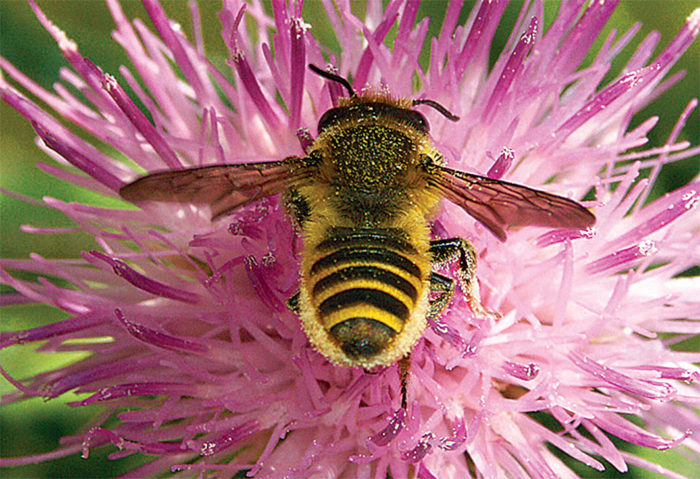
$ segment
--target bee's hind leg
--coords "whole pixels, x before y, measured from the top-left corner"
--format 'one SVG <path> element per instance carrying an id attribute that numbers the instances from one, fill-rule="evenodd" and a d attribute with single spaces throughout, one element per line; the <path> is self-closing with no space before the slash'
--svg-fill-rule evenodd
<path id="1" fill-rule="evenodd" d="M 453 279 L 432 271 L 429 282 L 431 292 L 438 294 L 429 300 L 427 319 L 431 320 L 441 315 L 444 310 L 450 302 L 454 294 L 455 286 L 455 282 Z"/>
<path id="2" fill-rule="evenodd" d="M 398 365 L 400 385 L 401 399 L 401 408 L 407 412 L 407 389 L 409 378 L 411 362 L 411 358 L 410 353 L 398 361 Z"/>
<path id="3" fill-rule="evenodd" d="M 478 317 L 498 319 L 500 315 L 486 309 L 481 303 L 478 282 L 476 276 L 476 251 L 470 242 L 460 237 L 450 238 L 430 241 L 430 250 L 433 260 L 433 264 L 439 265 L 450 264 L 457 261 L 460 288 L 465 296 L 472 312 Z M 438 302 L 443 295 L 439 295 L 432 303 L 429 313 L 430 318 L 437 316 L 448 304 L 454 290 L 454 285 L 452 285 L 449 294 L 442 305 L 436 304 L 440 309 L 434 316 L 430 316 L 433 311 L 433 302 Z M 438 283 L 452 280 L 434 272 L 431 276 L 431 289 L 438 288 L 445 288 Z M 432 279 L 437 278 L 437 283 Z"/>

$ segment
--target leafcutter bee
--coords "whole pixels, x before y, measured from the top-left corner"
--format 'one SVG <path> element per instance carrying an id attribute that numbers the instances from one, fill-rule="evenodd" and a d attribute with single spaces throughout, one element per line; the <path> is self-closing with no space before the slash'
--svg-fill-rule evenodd
<path id="1" fill-rule="evenodd" d="M 260 163 L 217 165 L 152 173 L 120 189 L 121 196 L 130 201 L 183 201 L 210 206 L 213 219 L 224 217 L 243 205 L 276 193 L 284 193 L 286 207 L 304 237 L 299 292 L 288 301 L 301 318 L 302 326 L 313 347 L 336 365 L 369 369 L 399 363 L 402 381 L 402 407 L 406 406 L 406 382 L 411 350 L 424 332 L 428 319 L 437 317 L 449 303 L 455 289 L 455 280 L 432 271 L 436 264 L 456 263 L 459 283 L 474 313 L 482 313 L 475 274 L 476 254 L 470 242 L 462 238 L 431 239 L 430 223 L 443 197 L 457 204 L 504 242 L 507 227 L 533 225 L 582 230 L 594 224 L 595 216 L 572 200 L 523 186 L 446 168 L 442 156 L 430 139 L 427 119 L 413 107 L 423 103 L 454 121 L 459 119 L 437 103 L 429 100 L 395 99 L 380 93 L 356 94 L 346 79 L 310 65 L 312 71 L 347 88 L 350 97 L 340 98 L 338 106 L 325 112 L 318 122 L 318 135 L 305 156 Z"/>

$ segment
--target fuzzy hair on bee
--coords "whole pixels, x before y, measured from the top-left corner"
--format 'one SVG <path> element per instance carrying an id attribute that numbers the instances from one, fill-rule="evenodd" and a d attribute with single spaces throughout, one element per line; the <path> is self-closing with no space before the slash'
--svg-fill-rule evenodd
<path id="1" fill-rule="evenodd" d="M 451 300 L 457 283 L 476 315 L 490 315 L 481 305 L 476 277 L 476 253 L 471 243 L 463 238 L 431 238 L 430 225 L 443 198 L 458 205 L 504 242 L 508 227 L 533 225 L 582 230 L 595 224 L 595 216 L 572 200 L 523 186 L 446 168 L 443 157 L 430 139 L 428 121 L 415 107 L 424 103 L 454 122 L 459 119 L 435 101 L 394 98 L 382 93 L 355 94 L 348 80 L 310 65 L 312 71 L 347 88 L 348 94 L 318 120 L 318 134 L 305 156 L 269 162 L 209 166 L 152 173 L 124 186 L 119 193 L 128 201 L 183 201 L 210 206 L 213 220 L 227 216 L 243 205 L 282 192 L 285 204 L 303 239 L 299 291 L 288 303 L 299 315 L 304 332 L 315 349 L 336 365 L 369 369 L 399 363 L 402 379 L 402 407 L 406 407 L 406 384 L 411 351 L 426 329 L 428 319 L 438 317 Z M 436 266 L 456 262 L 458 274 L 456 280 L 433 271 Z"/>

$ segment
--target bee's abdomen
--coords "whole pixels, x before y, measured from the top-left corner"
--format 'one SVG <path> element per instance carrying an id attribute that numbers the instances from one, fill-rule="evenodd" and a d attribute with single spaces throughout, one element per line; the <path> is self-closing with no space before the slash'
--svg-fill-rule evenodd
<path id="1" fill-rule="evenodd" d="M 309 271 L 307 284 L 312 304 L 321 323 L 348 356 L 353 359 L 369 358 L 383 350 L 403 328 L 410 317 L 422 292 L 426 274 L 421 267 L 421 256 L 399 230 L 378 230 L 346 228 L 336 228 L 331 231 L 329 236 L 315 247 L 314 260 Z"/>

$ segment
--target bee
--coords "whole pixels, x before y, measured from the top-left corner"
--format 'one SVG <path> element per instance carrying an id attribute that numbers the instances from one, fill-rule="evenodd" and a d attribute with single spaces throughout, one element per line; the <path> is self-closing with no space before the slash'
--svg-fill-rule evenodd
<path id="1" fill-rule="evenodd" d="M 431 240 L 431 223 L 443 198 L 455 203 L 504 242 L 507 227 L 532 225 L 576 229 L 588 228 L 595 223 L 594 215 L 574 201 L 528 187 L 450 169 L 431 140 L 427 120 L 415 107 L 424 103 L 454 122 L 459 119 L 437 102 L 421 99 L 396 99 L 380 92 L 357 94 L 346 79 L 309 64 L 311 71 L 346 88 L 350 97 L 339 98 L 338 106 L 325 112 L 318 122 L 318 135 L 304 156 L 292 156 L 279 161 L 208 166 L 152 173 L 120 188 L 120 196 L 129 201 L 183 201 L 210 206 L 213 221 L 228 215 L 243 205 L 282 192 L 289 215 L 303 236 L 303 253 L 300 268 L 300 290 L 287 302 L 299 315 L 303 329 L 314 348 L 336 365 L 369 369 L 399 363 L 402 407 L 406 408 L 406 385 L 412 349 L 426 329 L 428 320 L 440 316 L 455 292 L 455 280 L 432 270 L 438 265 L 456 264 L 458 284 L 474 314 L 488 314 L 480 304 L 476 272 L 476 254 L 471 242 L 459 237 Z"/>

